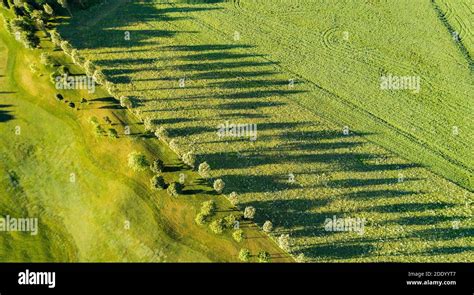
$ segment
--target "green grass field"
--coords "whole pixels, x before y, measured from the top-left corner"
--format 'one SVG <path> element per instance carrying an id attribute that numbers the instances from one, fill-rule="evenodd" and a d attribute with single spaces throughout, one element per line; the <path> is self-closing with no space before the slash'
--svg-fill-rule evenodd
<path id="1" fill-rule="evenodd" d="M 259 225 L 269 218 L 277 227 L 274 235 L 290 233 L 293 254 L 304 253 L 310 261 L 473 261 L 472 182 L 473 161 L 472 104 L 473 83 L 472 66 L 472 37 L 466 12 L 470 1 L 463 1 L 458 13 L 441 17 L 435 8 L 444 9 L 447 2 L 415 1 L 237 1 L 150 1 L 143 3 L 104 4 L 89 11 L 76 14 L 61 32 L 89 58 L 97 62 L 120 88 L 120 94 L 135 98 L 141 111 L 164 127 L 184 145 L 192 144 L 197 147 L 199 159 L 212 165 L 214 177 L 222 177 L 227 184 L 226 192 L 239 191 L 243 205 L 255 205 Z M 349 232 L 327 233 L 323 227 L 324 220 L 333 216 L 367 218 L 366 233 L 362 236 Z M 385 74 L 421 77 L 420 93 L 409 91 L 381 91 L 380 76 Z M 218 125 L 226 122 L 256 124 L 259 138 L 253 143 L 245 138 L 219 138 L 216 134 Z M 444 20 L 457 19 L 462 43 L 455 42 Z M 351 134 L 343 135 L 343 126 L 348 126 Z M 295 182 L 289 182 L 289 174 L 295 175 Z M 289 79 L 294 79 L 294 88 L 289 85 Z M 178 81 L 185 78 L 185 88 Z M 454 126 L 459 132 L 453 135 Z"/>
<path id="2" fill-rule="evenodd" d="M 39 218 L 38 234 L 7 232 L 0 233 L 0 261 L 8 262 L 49 261 L 101 261 L 175 262 L 198 261 L 238 261 L 238 253 L 241 247 L 248 248 L 254 255 L 261 250 L 267 250 L 272 256 L 272 261 L 292 261 L 278 246 L 251 223 L 243 223 L 242 227 L 248 239 L 239 244 L 233 241 L 228 232 L 221 235 L 214 235 L 208 228 L 196 225 L 194 219 L 202 201 L 213 199 L 217 201 L 217 217 L 234 211 L 223 197 L 214 195 L 210 187 L 200 181 L 196 175 L 184 167 L 170 150 L 156 139 L 143 137 L 142 126 L 113 100 L 109 99 L 101 88 L 91 95 L 85 91 L 67 90 L 62 92 L 66 100 L 76 103 L 79 109 L 70 109 L 66 103 L 55 100 L 56 89 L 49 80 L 50 69 L 40 65 L 39 56 L 41 52 L 49 52 L 72 69 L 73 73 L 80 74 L 75 66 L 70 63 L 60 51 L 52 52 L 50 43 L 42 39 L 42 49 L 33 51 L 25 49 L 3 30 L 3 26 L 0 31 L 0 156 L 2 164 L 0 168 L 0 189 L 3 193 L 0 202 L 2 216 Z M 154 192 L 149 187 L 150 172 L 133 173 L 127 166 L 127 155 L 132 151 L 142 151 L 150 160 L 158 157 L 165 161 L 167 168 L 164 174 L 167 181 L 177 180 L 180 173 L 187 175 L 185 194 L 175 198 L 166 195 L 166 191 Z M 92 115 L 100 119 L 107 115 L 112 119 L 112 127 L 118 129 L 119 139 L 95 136 L 89 119 Z M 130 125 L 133 136 L 123 135 L 124 125 Z M 89 104 L 80 104 L 80 97 L 87 97 Z M 32 64 L 38 66 L 35 74 L 29 69 Z"/>

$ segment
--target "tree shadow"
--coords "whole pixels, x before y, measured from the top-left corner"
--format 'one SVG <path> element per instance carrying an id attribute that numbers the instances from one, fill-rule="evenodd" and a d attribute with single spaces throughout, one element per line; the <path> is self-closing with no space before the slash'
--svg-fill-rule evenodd
<path id="1" fill-rule="evenodd" d="M 0 107 L 0 123 L 3 123 L 14 119 L 15 118 L 14 115 L 12 115 L 10 110 L 4 110 L 12 107 L 12 105 L 10 104 L 1 104 Z"/>

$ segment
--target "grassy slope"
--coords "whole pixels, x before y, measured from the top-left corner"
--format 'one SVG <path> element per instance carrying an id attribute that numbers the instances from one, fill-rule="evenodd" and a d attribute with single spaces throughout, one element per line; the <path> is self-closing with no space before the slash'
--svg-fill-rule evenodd
<path id="1" fill-rule="evenodd" d="M 274 243 L 250 224 L 244 225 L 249 239 L 238 245 L 230 239 L 229 235 L 217 236 L 194 224 L 194 217 L 202 201 L 212 198 L 217 199 L 219 211 L 231 211 L 224 198 L 208 195 L 209 188 L 195 183 L 195 175 L 183 170 L 173 153 L 155 139 L 129 138 L 122 136 L 123 128 L 119 122 L 136 122 L 124 111 L 116 108 L 109 102 L 99 100 L 106 95 L 100 89 L 93 96 L 86 93 L 64 92 L 65 98 L 78 103 L 81 96 L 87 97 L 92 103 L 80 105 L 81 111 L 73 110 L 54 99 L 55 91 L 49 80 L 48 71 L 40 67 L 41 76 L 32 74 L 28 65 L 38 62 L 39 52 L 25 50 L 1 29 L 0 37 L 9 47 L 8 55 L 2 45 L 2 70 L 0 99 L 2 115 L 0 125 L 2 136 L 0 143 L 2 163 L 0 182 L 2 191 L 7 192 L 0 201 L 3 215 L 9 214 L 16 217 L 30 216 L 39 218 L 40 230 L 36 237 L 20 234 L 4 233 L 0 235 L 1 250 L 0 261 L 236 261 L 239 247 L 248 247 L 254 252 L 261 249 L 266 249 L 275 256 L 274 261 L 288 261 Z M 165 173 L 165 179 L 177 179 L 177 173 L 182 172 L 188 175 L 188 189 L 197 190 L 203 193 L 172 199 L 164 192 L 151 192 L 148 188 L 149 173 L 134 174 L 126 167 L 126 157 L 131 150 L 141 150 L 151 158 L 159 155 L 167 165 L 175 167 L 176 172 Z M 94 116 L 101 118 L 106 115 L 111 117 L 114 125 L 121 135 L 119 139 L 98 138 L 93 135 L 89 117 Z M 13 189 L 10 175 L 16 175 L 20 185 Z M 132 123 L 132 133 L 142 133 L 141 126 Z M 14 126 L 21 126 L 21 135 L 14 135 Z M 76 183 L 69 182 L 70 173 L 76 173 Z M 125 220 L 130 220 L 131 229 L 125 229 Z M 8 65 L 3 66 L 8 56 Z M 65 58 L 56 53 L 58 59 Z"/>
<path id="2" fill-rule="evenodd" d="M 356 129 L 362 136 L 343 136 L 340 127 L 310 112 L 301 106 L 309 94 L 320 112 L 339 113 L 340 119 L 352 118 L 351 114 L 344 111 L 323 91 L 316 91 L 301 84 L 292 89 L 287 87 L 288 79 L 295 77 L 264 56 L 271 53 L 282 65 L 288 59 L 292 66 L 307 69 L 321 69 L 320 76 L 343 77 L 337 71 L 331 75 L 328 70 L 340 63 L 342 57 L 325 55 L 315 57 L 312 50 L 293 56 L 307 40 L 299 39 L 311 36 L 303 26 L 285 41 L 281 32 L 274 36 L 274 23 L 263 25 L 265 18 L 254 19 L 252 15 L 217 5 L 174 5 L 151 3 L 132 3 L 122 7 L 119 12 L 127 18 L 119 18 L 114 14 L 103 16 L 104 7 L 75 18 L 64 33 L 92 59 L 96 60 L 120 85 L 122 93 L 140 99 L 143 105 L 142 110 L 167 127 L 172 135 L 185 143 L 194 142 L 202 157 L 215 169 L 214 176 L 224 177 L 229 191 L 235 190 L 241 193 L 243 202 L 258 207 L 258 223 L 271 219 L 277 227 L 277 233 L 289 232 L 293 238 L 296 253 L 301 252 L 314 261 L 472 261 L 473 251 L 472 194 L 417 165 L 366 141 L 376 134 L 362 132 L 364 125 Z M 364 237 L 349 233 L 327 233 L 322 228 L 323 220 L 334 215 L 367 218 L 368 224 Z M 235 123 L 258 123 L 258 142 L 251 143 L 244 139 L 219 139 L 215 133 L 217 125 L 228 120 Z M 407 153 L 421 158 L 424 153 L 415 152 L 414 145 L 394 136 L 385 139 Z M 100 22 L 87 27 L 87 20 L 98 13 L 102 15 Z M 185 88 L 178 88 L 178 80 L 184 76 L 188 80 Z M 241 32 L 242 40 L 233 42 L 234 29 Z M 270 39 L 274 40 L 265 46 L 251 47 L 256 43 Z M 288 183 L 288 173 L 296 174 L 296 184 Z M 322 57 L 329 66 L 308 66 L 315 62 L 323 63 Z M 123 39 L 125 31 L 131 32 L 131 42 Z M 469 143 L 469 135 L 465 133 L 461 144 Z M 374 125 L 378 132 L 385 132 L 383 125 Z M 456 221 L 461 225 L 457 231 L 451 228 Z M 412 72 L 397 70 L 398 75 Z M 393 61 L 389 69 L 393 70 L 397 63 Z M 282 14 L 275 14 L 277 19 L 284 19 Z M 397 182 L 401 175 L 406 181 Z M 254 8 L 255 13 L 265 13 Z"/>

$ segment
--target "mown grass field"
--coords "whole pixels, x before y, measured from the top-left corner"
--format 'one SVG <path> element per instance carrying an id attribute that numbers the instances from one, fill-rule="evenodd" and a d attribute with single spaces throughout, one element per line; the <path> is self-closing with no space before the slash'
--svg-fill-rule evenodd
<path id="1" fill-rule="evenodd" d="M 97 62 L 120 88 L 120 93 L 136 99 L 142 112 L 153 118 L 184 145 L 192 144 L 197 148 L 200 160 L 212 165 L 214 177 L 222 177 L 226 183 L 226 192 L 238 191 L 243 205 L 254 205 L 257 209 L 257 220 L 260 225 L 269 218 L 277 226 L 274 235 L 290 233 L 293 254 L 304 253 L 310 261 L 473 261 L 472 180 L 472 109 L 473 77 L 469 61 L 453 40 L 430 1 L 369 1 L 241 1 L 155 1 L 124 3 L 111 9 L 106 5 L 74 16 L 61 32 L 89 58 Z M 422 78 L 420 94 L 406 91 L 380 91 L 379 79 L 382 73 L 404 76 L 418 75 Z M 342 217 L 358 217 L 367 219 L 365 234 L 324 231 L 323 222 L 335 215 Z M 218 124 L 226 123 L 255 123 L 258 127 L 258 139 L 253 143 L 246 138 L 219 138 L 216 133 Z M 461 32 L 463 42 L 470 43 L 467 30 Z M 343 135 L 342 126 L 349 126 L 350 135 Z M 459 133 L 453 136 L 453 126 L 457 126 Z M 295 79 L 294 87 L 289 86 L 289 79 Z M 295 175 L 295 182 L 290 182 L 290 174 Z M 178 82 L 185 78 L 185 88 Z"/>
<path id="2" fill-rule="evenodd" d="M 39 62 L 40 52 L 51 52 L 56 59 L 69 66 L 74 74 L 81 74 L 60 51 L 52 52 L 51 44 L 43 39 L 41 50 L 27 50 L 4 31 L 3 26 L 0 30 L 0 149 L 0 189 L 2 193 L 0 204 L 2 216 L 9 215 L 13 217 L 35 217 L 39 219 L 38 235 L 34 236 L 27 233 L 1 232 L 0 237 L 0 261 L 98 261 L 181 262 L 192 261 L 209 262 L 238 261 L 238 253 L 241 247 L 248 248 L 254 254 L 261 250 L 266 250 L 272 254 L 272 261 L 292 261 L 269 238 L 250 223 L 243 223 L 242 227 L 248 238 L 239 244 L 233 241 L 229 233 L 214 235 L 208 228 L 196 225 L 194 219 L 203 201 L 213 199 L 217 201 L 218 216 L 234 211 L 223 197 L 214 195 L 210 187 L 202 183 L 195 174 L 186 169 L 169 149 L 156 139 L 143 136 L 142 126 L 101 89 L 91 95 L 85 91 L 67 90 L 62 92 L 66 100 L 76 103 L 79 109 L 73 109 L 55 99 L 57 91 L 49 80 L 50 69 L 42 66 Z M 132 151 L 141 151 L 150 159 L 161 158 L 167 166 L 164 174 L 166 181 L 177 180 L 180 173 L 187 175 L 185 194 L 173 199 L 165 191 L 152 191 L 149 186 L 150 171 L 135 173 L 127 167 L 127 156 Z M 104 128 L 108 128 L 101 118 L 108 115 L 112 120 L 112 127 L 118 130 L 119 138 L 97 137 L 89 121 L 92 116 L 99 118 Z M 133 137 L 124 135 L 124 125 L 130 125 Z M 86 97 L 90 103 L 80 104 L 80 97 Z M 37 73 L 29 71 L 32 64 L 37 65 Z M 71 173 L 74 173 L 75 181 L 71 183 Z M 15 133 L 17 126 L 21 128 L 20 134 Z"/>

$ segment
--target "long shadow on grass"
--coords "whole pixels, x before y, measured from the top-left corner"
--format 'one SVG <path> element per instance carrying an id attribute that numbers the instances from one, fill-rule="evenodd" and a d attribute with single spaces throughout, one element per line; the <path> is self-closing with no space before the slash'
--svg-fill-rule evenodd
<path id="1" fill-rule="evenodd" d="M 0 107 L 0 123 L 3 123 L 14 119 L 14 116 L 12 115 L 10 110 L 4 110 L 12 107 L 12 105 L 10 104 L 1 104 Z"/>

